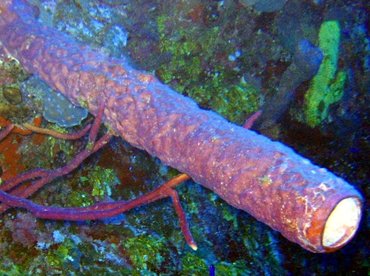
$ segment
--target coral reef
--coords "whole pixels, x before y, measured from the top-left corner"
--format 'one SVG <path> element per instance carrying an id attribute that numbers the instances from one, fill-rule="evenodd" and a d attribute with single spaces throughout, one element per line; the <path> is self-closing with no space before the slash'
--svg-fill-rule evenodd
<path id="1" fill-rule="evenodd" d="M 51 16 L 43 23 L 56 26 L 100 47 L 110 43 L 104 37 L 109 26 L 118 25 L 129 33 L 127 45 L 115 52 L 129 54 L 133 62 L 150 71 L 165 70 L 171 59 L 159 50 L 159 35 L 156 28 L 158 16 L 167 17 L 169 22 L 177 22 L 173 32 L 169 23 L 166 40 L 177 39 L 176 28 L 197 29 L 199 38 L 210 27 L 219 26 L 221 38 L 218 51 L 211 43 L 198 54 L 207 56 L 200 68 L 207 72 L 208 64 L 216 64 L 219 70 L 237 69 L 237 76 L 219 84 L 221 89 L 215 90 L 214 96 L 228 86 L 239 83 L 241 77 L 258 89 L 259 97 L 265 99 L 276 93 L 283 73 L 290 64 L 295 47 L 300 39 L 307 39 L 314 44 L 322 20 L 339 20 L 342 28 L 340 67 L 346 70 L 348 79 L 342 100 L 331 108 L 331 120 L 314 129 L 307 129 L 303 120 L 296 121 L 303 112 L 303 101 L 308 82 L 304 82 L 297 89 L 288 112 L 282 115 L 279 126 L 279 139 L 292 146 L 299 152 L 335 172 L 356 185 L 369 197 L 368 153 L 370 148 L 368 141 L 368 75 L 366 21 L 367 16 L 363 8 L 365 1 L 290 1 L 277 13 L 259 14 L 238 5 L 236 1 L 216 1 L 206 4 L 199 1 L 174 1 L 167 5 L 161 1 L 57 1 L 31 1 L 38 4 L 41 17 Z M 218 274 L 303 274 L 353 273 L 366 274 L 369 267 L 367 260 L 369 255 L 367 232 L 369 228 L 367 212 L 356 239 L 339 252 L 325 256 L 311 254 L 286 241 L 278 234 L 249 216 L 229 206 L 208 190 L 190 182 L 178 188 L 199 249 L 195 252 L 188 251 L 180 234 L 171 206 L 164 201 L 102 222 L 70 223 L 37 220 L 37 243 L 26 248 L 11 238 L 12 223 L 7 231 L 3 224 L 15 220 L 23 211 L 10 211 L 0 219 L 1 273 L 9 274 L 42 273 L 100 273 L 139 274 L 141 270 L 130 263 L 130 254 L 122 249 L 127 240 L 136 236 L 154 237 L 164 243 L 164 247 L 156 252 L 164 259 L 160 268 L 149 267 L 148 273 L 180 274 L 184 271 L 196 274 L 203 274 L 214 271 Z M 104 150 L 87 160 L 84 166 L 68 177 L 54 182 L 32 198 L 38 202 L 66 206 L 84 206 L 92 204 L 91 185 L 79 179 L 87 176 L 96 165 L 114 170 L 122 182 L 112 190 L 112 199 L 130 199 L 148 191 L 176 174 L 175 170 L 168 168 L 143 152 L 132 147 L 116 137 Z M 11 143 L 20 159 L 13 164 L 1 160 L 4 176 L 13 167 L 22 164 L 28 169 L 38 166 L 57 167 L 73 157 L 81 148 L 81 142 L 60 141 L 53 138 L 40 139 L 42 135 L 24 136 L 11 133 Z M 25 117 L 18 118 L 18 111 L 10 120 L 24 123 Z M 53 238 L 58 231 L 64 238 L 65 243 Z M 234 120 L 242 124 L 244 111 Z M 204 79 L 198 79 L 192 86 L 201 86 Z M 275 101 L 265 100 L 266 104 L 273 106 Z M 33 113 L 39 114 L 41 110 L 32 107 Z M 191 41 L 194 36 L 182 36 Z M 226 55 L 212 53 L 222 52 L 224 47 Z M 1 151 L 11 157 L 16 154 Z M 107 28 L 95 28 L 106 24 Z M 177 78 L 171 85 L 176 87 Z M 53 125 L 43 123 L 49 128 Z"/>
<path id="2" fill-rule="evenodd" d="M 157 80 L 153 75 L 135 70 L 123 60 L 111 58 L 98 50 L 94 50 L 51 28 L 44 27 L 28 16 L 30 7 L 21 0 L 15 0 L 4 3 L 0 38 L 6 50 L 14 54 L 29 71 L 39 74 L 47 83 L 59 90 L 74 103 L 87 106 L 90 112 L 96 115 L 96 119 L 90 131 L 89 140 L 92 144 L 78 154 L 70 163 L 53 171 L 37 170 L 12 179 L 2 185 L 4 190 L 0 192 L 4 207 L 24 207 L 40 218 L 77 220 L 98 219 L 113 216 L 141 205 L 166 197 L 172 198 L 185 239 L 191 248 L 197 248 L 190 233 L 177 193 L 173 188 L 190 177 L 198 183 L 214 191 L 230 204 L 249 213 L 281 233 L 290 240 L 313 252 L 331 252 L 341 247 L 352 238 L 358 227 L 361 214 L 362 197 L 355 189 L 342 179 L 327 171 L 314 165 L 294 152 L 290 148 L 247 129 L 232 124 L 213 112 L 200 109 L 192 100 L 181 96 Z M 184 173 L 144 196 L 128 202 L 98 203 L 90 207 L 60 209 L 40 206 L 22 198 L 31 195 L 51 180 L 69 173 L 91 154 L 108 142 L 110 135 L 105 135 L 95 142 L 98 127 L 102 118 L 114 134 L 119 134 L 132 145 L 145 150 L 165 163 Z M 349 221 L 339 221 L 337 228 L 328 227 L 327 223 L 339 212 L 343 214 L 343 203 L 351 207 L 345 216 Z M 20 183 L 35 178 L 40 178 L 32 187 L 18 190 L 13 194 L 5 193 Z M 264 205 L 269 205 L 269 209 L 263 209 Z"/>

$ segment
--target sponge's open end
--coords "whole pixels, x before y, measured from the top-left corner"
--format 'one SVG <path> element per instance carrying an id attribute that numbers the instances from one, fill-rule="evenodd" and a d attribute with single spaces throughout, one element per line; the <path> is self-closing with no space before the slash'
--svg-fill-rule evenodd
<path id="1" fill-rule="evenodd" d="M 322 245 L 328 249 L 333 250 L 341 247 L 347 243 L 355 234 L 359 226 L 361 218 L 361 201 L 356 197 L 350 197 L 342 200 L 337 204 L 330 214 L 325 224 L 322 240 Z"/>

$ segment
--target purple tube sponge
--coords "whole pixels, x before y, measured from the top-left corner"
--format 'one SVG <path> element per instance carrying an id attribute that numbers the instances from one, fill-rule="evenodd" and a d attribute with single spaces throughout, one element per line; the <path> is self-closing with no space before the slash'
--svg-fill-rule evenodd
<path id="1" fill-rule="evenodd" d="M 73 102 L 85 104 L 91 113 L 97 115 L 101 101 L 106 103 L 103 120 L 112 130 L 133 145 L 144 150 L 160 159 L 166 164 L 184 172 L 200 184 L 212 190 L 227 202 L 235 207 L 248 212 L 257 219 L 267 224 L 290 240 L 313 252 L 332 252 L 344 246 L 354 235 L 359 225 L 361 214 L 362 197 L 356 189 L 342 179 L 324 169 L 314 165 L 288 147 L 249 130 L 230 123 L 216 113 L 200 109 L 194 101 L 177 93 L 156 79 L 153 75 L 134 69 L 123 60 L 110 58 L 101 51 L 94 50 L 55 30 L 44 26 L 24 14 L 28 6 L 23 0 L 6 0 L 0 2 L 0 40 L 4 47 L 18 59 L 28 71 L 37 74 L 52 87 L 60 91 Z"/>

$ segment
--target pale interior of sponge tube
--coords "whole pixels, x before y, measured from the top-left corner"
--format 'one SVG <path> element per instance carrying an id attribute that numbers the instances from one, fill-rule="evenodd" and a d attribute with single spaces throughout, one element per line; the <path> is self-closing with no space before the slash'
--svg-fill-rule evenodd
<path id="1" fill-rule="evenodd" d="M 338 203 L 329 216 L 325 224 L 322 241 L 322 246 L 330 248 L 336 248 L 341 246 L 350 240 L 355 234 L 360 222 L 361 216 L 361 205 L 360 200 L 354 197 L 350 197 L 342 200 Z"/>

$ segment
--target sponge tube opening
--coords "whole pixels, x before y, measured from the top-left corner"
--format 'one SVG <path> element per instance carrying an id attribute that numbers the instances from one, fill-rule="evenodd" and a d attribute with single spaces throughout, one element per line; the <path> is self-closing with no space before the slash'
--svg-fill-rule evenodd
<path id="1" fill-rule="evenodd" d="M 322 245 L 329 249 L 335 249 L 341 247 L 349 241 L 353 237 L 357 230 L 360 222 L 361 216 L 361 203 L 359 199 L 355 197 L 350 197 L 342 200 L 337 204 L 330 214 L 325 224 L 322 240 Z"/>

